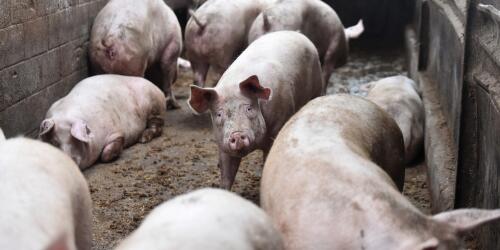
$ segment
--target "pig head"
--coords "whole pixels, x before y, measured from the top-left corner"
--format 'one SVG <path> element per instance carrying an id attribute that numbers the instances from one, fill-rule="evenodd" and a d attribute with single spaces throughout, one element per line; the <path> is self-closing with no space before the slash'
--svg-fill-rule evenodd
<path id="1" fill-rule="evenodd" d="M 258 148 L 263 141 L 266 134 L 266 124 L 261 109 L 259 100 L 270 100 L 272 92 L 270 88 L 266 88 L 261 85 L 257 76 L 253 75 L 239 84 L 239 92 L 235 93 L 229 92 L 224 89 L 218 90 L 214 88 L 203 88 L 193 85 L 191 87 L 191 96 L 188 102 L 193 111 L 200 114 L 210 110 L 213 127 L 217 143 L 222 151 L 233 156 L 242 157 Z"/>
<path id="2" fill-rule="evenodd" d="M 39 129 L 39 138 L 43 141 L 51 144 L 59 148 L 73 159 L 78 166 L 84 168 L 89 166 L 98 159 L 99 155 L 91 145 L 94 137 L 92 132 L 86 123 L 82 120 L 76 119 L 72 121 L 67 119 L 48 118 L 43 121 L 42 122 Z"/>

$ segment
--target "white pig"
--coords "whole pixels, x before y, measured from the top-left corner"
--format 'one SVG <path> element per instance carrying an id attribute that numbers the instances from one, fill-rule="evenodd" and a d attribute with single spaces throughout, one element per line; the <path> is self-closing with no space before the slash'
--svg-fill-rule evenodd
<path id="1" fill-rule="evenodd" d="M 202 88 L 195 86 L 191 86 L 191 95 L 188 101 L 191 108 L 197 113 L 203 113 L 207 111 L 211 112 L 214 132 L 219 149 L 219 166 L 222 172 L 221 186 L 229 190 L 233 183 L 242 157 L 257 149 L 262 149 L 266 155 L 271 146 L 273 139 L 287 120 L 307 102 L 325 93 L 325 85 L 321 77 L 321 68 L 317 52 L 313 44 L 303 35 L 297 32 L 287 31 L 281 31 L 268 34 L 255 41 L 242 53 L 223 75 L 215 88 Z"/>
<path id="2" fill-rule="evenodd" d="M 147 70 L 151 72 L 160 71 L 161 79 L 161 86 L 167 98 L 166 106 L 170 109 L 179 107 L 172 92 L 171 87 L 177 77 L 177 60 L 182 50 L 182 32 L 177 18 L 172 10 L 161 0 L 111 0 L 97 15 L 92 28 L 89 51 L 91 64 L 97 72 L 135 76 L 145 76 Z"/>
<path id="3" fill-rule="evenodd" d="M 486 222 L 500 217 L 500 210 L 463 209 L 430 216 L 423 214 L 404 197 L 386 172 L 404 173 L 402 136 L 396 124 L 388 114 L 371 102 L 360 97 L 345 95 L 335 95 L 315 99 L 302 108 L 283 128 L 276 139 L 264 167 L 261 183 L 261 204 L 282 234 L 285 248 L 289 250 L 354 249 L 377 250 L 435 250 L 461 249 L 460 235 Z"/>
<path id="4" fill-rule="evenodd" d="M 48 142 L 59 148 L 69 155 L 83 169 L 88 167 L 100 158 L 104 162 L 109 162 L 118 157 L 124 148 L 134 144 L 138 140 L 142 143 L 148 142 L 154 138 L 161 135 L 165 112 L 165 97 L 161 90 L 150 82 L 142 78 L 116 75 L 99 75 L 85 79 L 76 85 L 68 95 L 54 103 L 47 112 L 45 120 L 40 125 L 39 137 L 44 141 Z"/>
<path id="5" fill-rule="evenodd" d="M 254 204 L 228 191 L 207 188 L 179 196 L 160 205 L 151 212 L 142 223 L 140 227 L 121 243 L 115 250 L 135 250 L 139 249 L 158 250 L 217 250 L 221 249 L 244 250 L 279 250 L 284 248 L 281 237 L 266 214 Z"/>
<path id="6" fill-rule="evenodd" d="M 220 75 L 225 71 L 238 55 L 244 50 L 247 45 L 247 34 L 254 20 L 261 11 L 269 3 L 275 0 L 210 0 L 204 4 L 194 12 L 191 12 L 191 17 L 187 24 L 185 32 L 186 59 L 190 60 L 194 74 L 195 80 L 195 84 L 202 87 L 205 85 L 206 77 L 210 66 Z"/>
<path id="7" fill-rule="evenodd" d="M 369 84 L 371 88 L 368 93 L 367 98 L 375 103 L 391 115 L 401 129 L 403 135 L 405 146 L 405 161 L 407 164 L 413 161 L 423 149 L 424 133 L 424 109 L 422 100 L 419 95 L 414 81 L 404 76 L 395 76 L 385 78 Z"/>
<path id="8" fill-rule="evenodd" d="M 362 20 L 355 26 L 345 29 L 340 19 L 335 11 L 325 3 L 319 0 L 279 0 L 271 5 L 260 14 L 255 20 L 249 32 L 248 37 L 250 43 L 259 37 L 267 33 L 282 30 L 288 30 L 299 31 L 308 37 L 315 45 L 318 50 L 319 56 L 323 66 L 323 79 L 327 83 L 334 69 L 342 66 L 347 63 L 348 51 L 348 41 L 360 36 L 364 30 Z"/>
<path id="9" fill-rule="evenodd" d="M 11 250 L 31 250 L 35 249 L 54 250 L 90 250 L 92 245 L 91 225 L 92 221 L 92 204 L 89 190 L 86 181 L 76 165 L 69 157 L 49 144 L 25 138 L 15 138 L 0 143 L 0 249 Z"/>

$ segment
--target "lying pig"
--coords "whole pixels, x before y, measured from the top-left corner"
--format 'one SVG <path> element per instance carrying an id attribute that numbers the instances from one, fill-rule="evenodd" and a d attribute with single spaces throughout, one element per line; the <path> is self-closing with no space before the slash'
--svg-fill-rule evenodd
<path id="1" fill-rule="evenodd" d="M 281 231 L 286 249 L 316 250 L 321 249 L 411 250 L 438 249 L 459 249 L 461 242 L 459 237 L 472 228 L 491 220 L 500 218 L 500 210 L 492 210 L 466 209 L 446 212 L 433 216 L 424 215 L 399 192 L 393 180 L 403 181 L 403 142 L 401 132 L 390 116 L 376 105 L 360 97 L 345 95 L 335 95 L 315 99 L 302 108 L 283 128 L 276 139 L 264 167 L 261 183 L 261 205 L 271 217 L 277 228 Z"/>
<path id="2" fill-rule="evenodd" d="M 172 92 L 171 87 L 177 76 L 177 60 L 182 50 L 182 32 L 178 21 L 172 10 L 161 0 L 111 0 L 97 15 L 92 28 L 89 52 L 92 65 L 97 72 L 101 72 L 133 76 L 144 76 L 147 70 L 152 73 L 157 69 L 161 69 L 162 81 L 161 87 L 167 97 L 166 102 L 168 109 L 179 107 Z"/>
<path id="3" fill-rule="evenodd" d="M 15 138 L 0 143 L 0 198 L 1 202 L 0 211 L 0 249 L 25 250 L 41 249 L 48 250 L 90 250 L 92 245 L 91 225 L 92 221 L 92 204 L 89 190 L 86 181 L 76 165 L 71 159 L 60 151 L 48 144 L 33 140 L 21 138 Z"/>
<path id="4" fill-rule="evenodd" d="M 206 188 L 179 196 L 157 207 L 148 215 L 139 228 L 121 243 L 115 250 L 134 250 L 138 249 L 159 250 L 173 249 L 194 250 L 202 249 L 209 250 L 229 249 L 238 250 L 257 250 L 261 249 L 272 250 L 284 249 L 281 237 L 266 214 L 254 204 L 232 193 L 222 190 Z"/>
<path id="5" fill-rule="evenodd" d="M 41 123 L 39 136 L 43 141 L 48 142 L 59 148 L 69 155 L 83 169 L 93 164 L 99 157 L 104 162 L 109 162 L 119 156 L 124 147 L 130 146 L 138 140 L 142 143 L 148 142 L 154 138 L 161 135 L 165 109 L 165 97 L 161 90 L 150 82 L 142 78 L 116 75 L 98 75 L 84 80 L 77 84 L 69 94 L 52 105 L 46 115 L 46 119 Z"/>
<path id="6" fill-rule="evenodd" d="M 223 188 L 230 189 L 234 181 L 242 157 L 257 149 L 262 149 L 266 155 L 271 146 L 273 139 L 287 120 L 301 107 L 310 100 L 325 93 L 325 85 L 321 77 L 321 68 L 317 52 L 313 44 L 304 36 L 298 32 L 286 31 L 281 31 L 268 34 L 260 38 L 250 45 L 235 61 L 223 75 L 215 88 L 202 88 L 195 86 L 191 86 L 191 95 L 188 101 L 191 108 L 197 113 L 203 113 L 209 110 L 212 116 L 214 132 L 219 148 L 219 166 L 222 172 L 221 184 Z"/>
<path id="7" fill-rule="evenodd" d="M 375 82 L 369 83 L 371 89 L 368 94 L 367 98 L 377 104 L 392 116 L 402 131 L 405 145 L 405 162 L 410 163 L 416 158 L 423 148 L 424 128 L 424 109 L 422 101 L 417 91 L 414 81 L 404 76 L 392 76 Z"/>
<path id="8" fill-rule="evenodd" d="M 211 66 L 217 74 L 222 74 L 230 65 L 240 52 L 244 50 L 247 44 L 247 33 L 255 18 L 268 3 L 275 0 L 211 0 L 204 4 L 195 12 L 191 12 L 191 17 L 187 24 L 185 32 L 185 42 L 187 59 L 191 61 L 195 79 L 195 84 L 202 87 L 205 85 L 207 73 Z"/>
<path id="9" fill-rule="evenodd" d="M 249 43 L 266 33 L 282 30 L 290 30 L 299 31 L 308 37 L 315 45 L 318 50 L 323 66 L 323 79 L 327 83 L 334 69 L 344 65 L 347 61 L 348 51 L 348 40 L 359 37 L 364 30 L 363 25 L 361 21 L 355 26 L 345 29 L 341 21 L 336 13 L 330 6 L 319 0 L 279 0 L 263 11 L 255 20 L 248 34 Z"/>

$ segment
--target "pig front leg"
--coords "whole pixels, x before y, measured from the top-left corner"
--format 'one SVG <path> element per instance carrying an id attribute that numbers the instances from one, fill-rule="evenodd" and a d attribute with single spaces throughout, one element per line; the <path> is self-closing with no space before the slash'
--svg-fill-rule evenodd
<path id="1" fill-rule="evenodd" d="M 241 161 L 241 157 L 234 157 L 219 150 L 219 167 L 221 171 L 221 180 L 220 187 L 225 189 L 230 191 L 233 184 Z"/>
<path id="2" fill-rule="evenodd" d="M 101 161 L 107 163 L 105 162 L 110 162 L 117 158 L 121 153 L 123 151 L 125 140 L 124 135 L 121 133 L 113 133 L 106 139 L 106 143 L 101 155 Z"/>
<path id="3" fill-rule="evenodd" d="M 163 53 L 161 61 L 161 66 L 163 77 L 163 83 L 162 88 L 165 94 L 166 98 L 166 106 L 168 110 L 181 108 L 176 100 L 171 88 L 177 77 L 177 73 L 178 69 L 177 60 L 180 54 L 180 45 L 172 41 L 166 48 Z"/>
<path id="4" fill-rule="evenodd" d="M 194 84 L 200 87 L 204 87 L 206 83 L 206 79 L 208 72 L 209 68 L 209 64 L 208 63 L 200 62 L 192 62 L 192 68 L 194 75 L 194 80 L 195 80 Z"/>
<path id="5" fill-rule="evenodd" d="M 164 123 L 164 121 L 161 117 L 155 116 L 148 119 L 147 126 L 145 130 L 143 132 L 140 139 L 139 140 L 140 143 L 145 143 L 149 142 L 154 138 L 159 137 L 162 133 L 162 127 Z"/>

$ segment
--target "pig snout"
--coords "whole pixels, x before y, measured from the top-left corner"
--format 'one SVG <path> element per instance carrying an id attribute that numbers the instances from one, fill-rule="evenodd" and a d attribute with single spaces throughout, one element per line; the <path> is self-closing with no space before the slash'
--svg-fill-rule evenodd
<path id="1" fill-rule="evenodd" d="M 241 132 L 234 132 L 230 135 L 229 140 L 229 148 L 234 151 L 241 151 L 244 149 L 248 148 L 250 145 L 250 140 L 248 136 L 245 133 Z"/>

